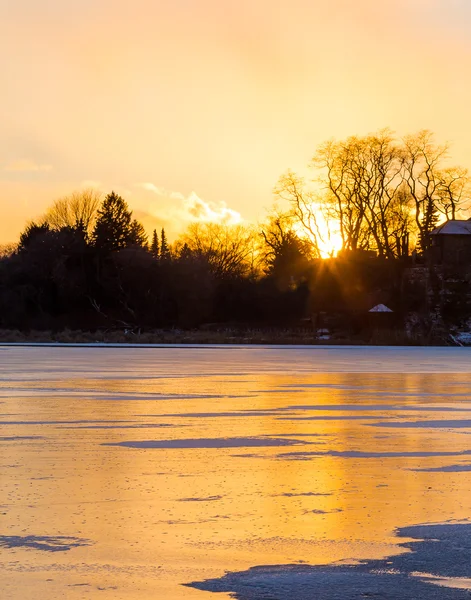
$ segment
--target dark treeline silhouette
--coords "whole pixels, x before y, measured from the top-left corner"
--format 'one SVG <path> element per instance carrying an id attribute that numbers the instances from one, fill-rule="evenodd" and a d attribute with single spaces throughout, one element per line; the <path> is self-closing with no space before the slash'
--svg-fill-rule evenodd
<path id="1" fill-rule="evenodd" d="M 319 148 L 311 164 L 315 172 L 312 188 L 291 171 L 281 177 L 274 191 L 279 201 L 285 201 L 284 211 L 275 207 L 266 222 L 257 227 L 195 222 L 171 245 L 164 229 L 154 230 L 149 241 L 143 225 L 136 220 L 124 199 L 112 191 L 103 199 L 96 191 L 86 190 L 54 202 L 43 217 L 26 225 L 16 247 L 4 248 L 0 255 L 0 329 L 132 329 L 193 328 L 219 324 L 230 327 L 312 326 L 316 329 L 333 325 L 352 335 L 366 326 L 368 309 L 381 302 L 393 308 L 397 325 L 412 314 L 429 321 L 432 314 L 430 276 L 406 277 L 413 266 L 430 270 L 430 234 L 440 220 L 456 219 L 467 208 L 469 182 L 466 170 L 444 166 L 447 148 L 435 145 L 429 131 L 397 141 L 388 130 L 370 136 L 349 138 L 342 142 L 328 142 Z M 330 250 L 326 241 L 335 230 L 343 245 L 337 257 L 324 257 Z M 469 316 L 466 302 L 460 314 L 448 309 L 447 318 L 465 320 Z"/>

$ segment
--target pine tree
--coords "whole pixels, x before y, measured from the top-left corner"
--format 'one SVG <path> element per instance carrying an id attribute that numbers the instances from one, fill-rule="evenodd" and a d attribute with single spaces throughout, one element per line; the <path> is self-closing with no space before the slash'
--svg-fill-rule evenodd
<path id="1" fill-rule="evenodd" d="M 154 229 L 153 232 L 151 245 L 151 249 L 150 249 L 152 256 L 156 259 L 158 259 L 160 255 L 159 248 L 159 242 L 158 235 L 156 229 Z"/>
<path id="2" fill-rule="evenodd" d="M 439 219 L 436 206 L 433 198 L 428 198 L 426 201 L 424 214 L 421 223 L 419 238 L 419 243 L 422 253 L 426 254 L 430 247 L 431 240 L 430 233 L 434 230 L 438 223 L 438 219 Z"/>
<path id="3" fill-rule="evenodd" d="M 162 228 L 161 233 L 160 254 L 160 259 L 163 260 L 169 260 L 171 257 L 171 253 L 168 244 L 164 228 Z"/>
<path id="4" fill-rule="evenodd" d="M 132 213 L 129 209 L 127 204 L 123 198 L 112 191 L 105 199 L 97 213 L 97 218 L 92 237 L 93 242 L 96 247 L 104 250 L 111 251 L 124 248 L 129 245 L 131 237 L 131 223 Z"/>
<path id="5" fill-rule="evenodd" d="M 140 247 L 148 250 L 148 237 L 142 224 L 135 219 L 131 223 L 129 235 L 128 245 Z"/>
<path id="6" fill-rule="evenodd" d="M 185 242 L 182 248 L 180 249 L 179 254 L 179 258 L 183 260 L 187 260 L 191 258 L 192 256 L 192 252 L 188 244 L 188 243 Z"/>
<path id="7" fill-rule="evenodd" d="M 26 226 L 25 230 L 21 233 L 19 242 L 18 247 L 19 250 L 23 250 L 27 248 L 35 239 L 40 239 L 46 234 L 50 232 L 50 227 L 47 223 L 38 225 L 33 221 Z"/>

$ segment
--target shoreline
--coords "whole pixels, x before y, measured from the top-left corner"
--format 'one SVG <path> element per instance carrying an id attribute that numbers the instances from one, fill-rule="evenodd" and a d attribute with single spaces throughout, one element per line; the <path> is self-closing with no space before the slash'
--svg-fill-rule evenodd
<path id="1" fill-rule="evenodd" d="M 60 331 L 34 331 L 22 332 L 18 330 L 0 330 L 0 346 L 27 346 L 100 347 L 131 347 L 135 348 L 168 347 L 250 346 L 277 347 L 346 347 L 350 346 L 361 347 L 401 346 L 410 347 L 455 347 L 461 344 L 454 343 L 453 336 L 428 338 L 407 336 L 403 330 L 376 330 L 360 335 L 348 337 L 333 333 L 327 340 L 325 335 L 319 337 L 312 330 L 280 329 L 250 329 L 238 331 L 230 330 L 163 330 L 144 332 L 116 331 L 97 331 L 67 330 Z"/>

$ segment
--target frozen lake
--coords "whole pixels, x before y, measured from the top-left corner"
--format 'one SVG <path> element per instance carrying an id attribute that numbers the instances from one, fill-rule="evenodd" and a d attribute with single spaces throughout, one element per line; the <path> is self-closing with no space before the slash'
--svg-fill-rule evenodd
<path id="1" fill-rule="evenodd" d="M 0 598 L 7 600 L 105 599 L 154 600 L 238 598 L 242 600 L 275 600 L 389 598 L 465 599 L 471 586 L 471 411 L 471 348 L 235 347 L 100 348 L 4 347 L 0 347 Z"/>

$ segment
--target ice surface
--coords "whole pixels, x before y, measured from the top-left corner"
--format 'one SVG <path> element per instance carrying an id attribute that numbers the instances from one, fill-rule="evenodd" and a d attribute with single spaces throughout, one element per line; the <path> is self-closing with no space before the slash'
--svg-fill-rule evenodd
<path id="1" fill-rule="evenodd" d="M 22 435 L 20 436 L 0 436 L 0 442 L 22 441 L 27 440 L 41 440 L 45 438 L 42 436 L 32 436 Z"/>
<path id="2" fill-rule="evenodd" d="M 469 518 L 471 438 L 468 423 L 471 410 L 471 349 L 465 348 L 230 347 L 198 348 L 0 347 L 0 526 L 0 598 L 11 600 L 41 599 L 184 600 L 238 597 L 273 599 L 336 598 L 350 598 L 358 590 L 372 598 L 408 598 L 459 598 L 464 590 L 443 588 L 439 584 L 465 586 L 471 576 L 467 541 L 469 529 L 408 530 L 416 524 Z M 395 554 L 413 549 L 398 563 Z M 193 581 L 203 582 L 196 588 L 181 585 Z M 414 553 L 414 563 L 403 562 Z M 400 526 L 399 538 L 392 534 Z"/>
<path id="3" fill-rule="evenodd" d="M 288 446 L 305 444 L 310 442 L 302 442 L 295 439 L 281 438 L 281 439 L 265 437 L 238 437 L 234 438 L 206 438 L 189 439 L 165 440 L 124 441 L 106 444 L 105 445 L 123 446 L 131 448 L 139 448 L 150 449 L 154 448 L 169 449 L 198 449 L 207 448 L 211 449 L 253 447 L 265 447 Z"/>
<path id="4" fill-rule="evenodd" d="M 365 451 L 352 450 L 342 451 L 331 450 L 327 451 L 310 451 L 282 453 L 276 456 L 280 458 L 298 458 L 303 459 L 311 457 L 331 456 L 332 457 L 359 459 L 390 458 L 421 458 L 430 457 L 453 456 L 466 456 L 471 455 L 471 450 L 465 450 L 456 452 L 452 451 L 400 451 L 396 452 L 380 451 L 365 452 Z"/>

